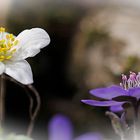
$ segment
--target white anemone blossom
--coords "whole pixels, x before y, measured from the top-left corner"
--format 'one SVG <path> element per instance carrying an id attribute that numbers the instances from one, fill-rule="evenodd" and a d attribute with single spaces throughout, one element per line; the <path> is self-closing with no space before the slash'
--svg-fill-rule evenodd
<path id="1" fill-rule="evenodd" d="M 28 29 L 23 31 L 17 36 L 15 36 L 12 34 L 5 32 L 5 28 L 1 27 L 0 28 L 0 75 L 2 75 L 4 73 L 15 79 L 17 81 L 21 83 L 26 85 L 34 83 L 33 82 L 33 76 L 32 71 L 30 65 L 25 59 L 29 57 L 32 57 L 39 53 L 41 48 L 42 49 L 50 43 L 50 38 L 47 32 L 44 30 L 40 28 L 36 28 Z"/>

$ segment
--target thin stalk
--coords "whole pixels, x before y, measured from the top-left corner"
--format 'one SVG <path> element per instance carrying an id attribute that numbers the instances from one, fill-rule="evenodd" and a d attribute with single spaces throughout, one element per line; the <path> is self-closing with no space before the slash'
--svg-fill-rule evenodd
<path id="1" fill-rule="evenodd" d="M 35 96 L 37 104 L 35 109 L 33 113 L 29 113 L 31 114 L 31 119 L 27 132 L 27 136 L 30 136 L 32 132 L 34 126 L 34 122 L 36 118 L 40 108 L 41 102 L 40 97 L 38 91 L 35 89 L 36 88 L 31 85 L 27 85 L 27 87 L 28 87 L 31 92 L 32 90 L 32 92 Z M 30 107 L 32 107 L 31 105 Z"/>
<path id="2" fill-rule="evenodd" d="M 31 85 L 24 85 L 18 82 L 12 78 L 6 75 L 5 74 L 6 79 L 7 79 L 12 82 L 13 82 L 18 85 L 22 87 L 26 92 L 30 101 L 29 112 L 30 117 L 30 121 L 27 131 L 27 136 L 31 136 L 32 131 L 34 126 L 34 123 L 40 108 L 41 102 L 39 94 L 37 90 Z M 34 104 L 33 98 L 30 94 L 31 91 L 34 95 L 36 99 L 36 104 L 37 104 L 35 109 L 33 112 L 33 108 Z"/>
<path id="3" fill-rule="evenodd" d="M 2 127 L 4 119 L 5 109 L 4 104 L 5 106 L 5 79 L 4 75 L 1 75 L 0 78 L 0 127 Z"/>

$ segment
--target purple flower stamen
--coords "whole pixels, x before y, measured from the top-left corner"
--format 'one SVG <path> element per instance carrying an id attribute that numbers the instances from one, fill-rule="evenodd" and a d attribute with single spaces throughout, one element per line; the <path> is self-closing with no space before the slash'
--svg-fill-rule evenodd
<path id="1" fill-rule="evenodd" d="M 126 90 L 137 87 L 140 87 L 140 72 L 137 73 L 139 74 L 133 73 L 135 72 L 130 72 L 129 78 L 127 78 L 127 76 L 123 74 L 122 75 L 122 83 L 120 83 L 120 86 L 124 89 Z"/>
<path id="2" fill-rule="evenodd" d="M 125 89 L 127 89 L 127 76 L 123 74 L 122 75 L 122 83 L 120 83 L 120 86 L 124 88 Z"/>

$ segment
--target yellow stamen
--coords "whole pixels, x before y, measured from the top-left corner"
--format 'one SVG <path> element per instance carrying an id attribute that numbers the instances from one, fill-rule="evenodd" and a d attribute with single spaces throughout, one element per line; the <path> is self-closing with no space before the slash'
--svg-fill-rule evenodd
<path id="1" fill-rule="evenodd" d="M 15 46 L 20 42 L 18 40 L 15 40 L 13 45 Z"/>
<path id="2" fill-rule="evenodd" d="M 6 57 L 6 60 L 8 60 L 13 56 L 10 55 Z"/>
<path id="3" fill-rule="evenodd" d="M 7 41 L 9 38 L 9 34 L 7 34 L 6 37 Z"/>
<path id="4" fill-rule="evenodd" d="M 15 53 L 16 51 L 16 49 L 13 49 L 11 52 L 11 54 Z"/>
<path id="5" fill-rule="evenodd" d="M 4 59 L 6 57 L 2 55 L 1 57 L 0 55 L 0 59 Z"/>
<path id="6" fill-rule="evenodd" d="M 16 48 L 13 46 L 18 46 L 16 45 L 20 42 L 17 40 L 16 40 L 13 34 L 9 34 L 5 33 L 5 28 L 1 27 L 0 28 L 0 34 L 2 38 L 0 41 L 0 62 L 11 59 L 12 58 L 14 53 L 16 52 Z"/>
<path id="7" fill-rule="evenodd" d="M 1 27 L 0 28 L 0 32 L 5 32 L 5 28 Z"/>
<path id="8" fill-rule="evenodd" d="M 11 40 L 12 42 L 16 40 L 15 39 L 14 36 Z"/>

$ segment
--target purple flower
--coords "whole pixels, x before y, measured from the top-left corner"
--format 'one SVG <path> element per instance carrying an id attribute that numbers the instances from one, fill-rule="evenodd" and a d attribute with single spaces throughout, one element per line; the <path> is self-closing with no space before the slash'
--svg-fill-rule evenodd
<path id="1" fill-rule="evenodd" d="M 48 130 L 48 134 L 49 136 L 48 140 L 103 140 L 103 138 L 97 133 L 87 133 L 76 138 L 73 138 L 73 132 L 72 125 L 68 118 L 62 115 L 57 115 L 53 117 L 49 124 Z"/>
<path id="2" fill-rule="evenodd" d="M 114 112 L 121 111 L 123 110 L 123 108 L 122 106 L 127 103 L 128 103 L 135 107 L 135 109 L 139 107 L 140 97 L 140 72 L 137 74 L 133 73 L 135 72 L 130 72 L 129 78 L 128 79 L 126 75 L 122 74 L 122 83 L 120 83 L 120 86 L 113 85 L 109 87 L 105 88 L 99 88 L 91 90 L 90 93 L 91 95 L 104 99 L 104 101 L 90 100 L 80 100 L 84 103 L 93 106 L 99 106 L 110 107 L 110 110 Z"/>

